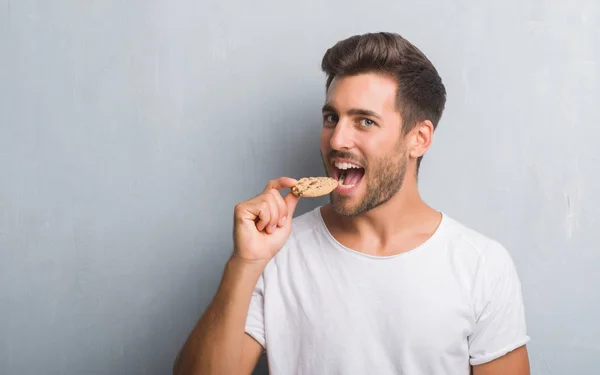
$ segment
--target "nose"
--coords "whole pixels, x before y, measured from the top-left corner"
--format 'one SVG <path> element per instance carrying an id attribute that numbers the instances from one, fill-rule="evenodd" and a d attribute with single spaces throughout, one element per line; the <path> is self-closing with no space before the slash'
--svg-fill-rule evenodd
<path id="1" fill-rule="evenodd" d="M 330 139 L 330 145 L 333 150 L 344 150 L 351 149 L 353 145 L 353 141 L 352 139 L 353 135 L 353 131 L 351 127 L 346 121 L 340 119 L 336 125 Z"/>

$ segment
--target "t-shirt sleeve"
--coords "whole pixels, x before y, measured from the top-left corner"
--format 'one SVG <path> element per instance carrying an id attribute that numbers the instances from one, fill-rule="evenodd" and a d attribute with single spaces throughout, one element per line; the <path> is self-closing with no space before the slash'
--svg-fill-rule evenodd
<path id="1" fill-rule="evenodd" d="M 245 327 L 245 332 L 252 337 L 265 348 L 266 347 L 264 317 L 264 278 L 262 274 L 258 280 L 253 292 L 250 302 Z"/>
<path id="2" fill-rule="evenodd" d="M 475 327 L 468 339 L 471 365 L 478 365 L 486 363 L 498 358 L 528 343 L 530 339 L 527 335 L 523 300 L 520 281 L 513 261 L 507 250 L 501 244 L 495 243 L 482 253 L 481 263 L 474 289 Z"/>

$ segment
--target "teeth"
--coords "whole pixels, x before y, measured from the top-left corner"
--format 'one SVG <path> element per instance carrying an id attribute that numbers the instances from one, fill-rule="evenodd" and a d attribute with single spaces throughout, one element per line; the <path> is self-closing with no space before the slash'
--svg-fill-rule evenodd
<path id="1" fill-rule="evenodd" d="M 362 167 L 359 166 L 354 164 L 343 162 L 335 162 L 335 166 L 340 169 L 343 170 L 354 168 L 358 169 Z"/>

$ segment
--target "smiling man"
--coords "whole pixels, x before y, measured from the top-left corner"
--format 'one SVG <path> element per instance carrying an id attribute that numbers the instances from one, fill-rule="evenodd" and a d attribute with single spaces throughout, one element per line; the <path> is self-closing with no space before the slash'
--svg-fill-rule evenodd
<path id="1" fill-rule="evenodd" d="M 330 203 L 292 219 L 299 198 L 290 193 L 283 197 L 280 190 L 294 186 L 296 180 L 284 177 L 268 183 L 263 193 L 235 206 L 234 251 L 228 262 L 216 296 L 188 338 L 175 363 L 174 374 L 250 374 L 265 349 L 271 374 L 379 374 L 528 375 L 527 335 L 520 282 L 509 253 L 500 243 L 467 227 L 427 205 L 420 197 L 417 181 L 418 169 L 444 110 L 446 91 L 436 69 L 420 50 L 396 33 L 376 33 L 355 36 L 339 42 L 327 51 L 321 64 L 327 76 L 320 149 L 326 174 L 338 180 L 338 187 L 330 194 Z"/>

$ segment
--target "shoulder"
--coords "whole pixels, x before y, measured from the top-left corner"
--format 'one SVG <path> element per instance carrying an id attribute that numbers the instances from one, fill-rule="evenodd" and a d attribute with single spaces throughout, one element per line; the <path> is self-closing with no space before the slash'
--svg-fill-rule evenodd
<path id="1" fill-rule="evenodd" d="M 460 264 L 460 271 L 464 271 L 465 285 L 470 292 L 475 304 L 475 310 L 478 314 L 482 312 L 487 303 L 496 301 L 496 303 L 511 303 L 515 301 L 520 301 L 520 281 L 515 264 L 509 251 L 504 245 L 497 240 L 488 236 L 452 219 L 448 219 L 447 228 L 449 239 L 448 251 L 452 254 L 455 264 Z"/>
<path id="2" fill-rule="evenodd" d="M 481 266 L 486 267 L 503 264 L 512 264 L 512 258 L 509 251 L 501 242 L 458 221 L 446 215 L 445 220 L 446 229 L 448 237 L 448 245 L 450 250 L 456 253 L 459 257 L 467 258 Z"/>

